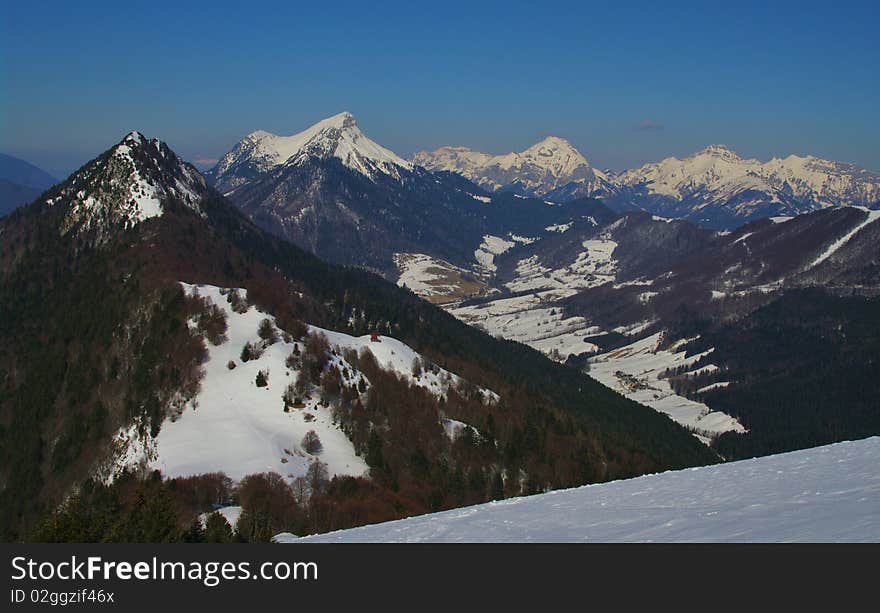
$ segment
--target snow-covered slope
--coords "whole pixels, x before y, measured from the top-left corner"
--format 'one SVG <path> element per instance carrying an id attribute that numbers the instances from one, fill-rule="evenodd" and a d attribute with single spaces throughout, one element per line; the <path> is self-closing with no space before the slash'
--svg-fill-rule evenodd
<path id="1" fill-rule="evenodd" d="M 242 506 L 234 505 L 219 508 L 214 511 L 222 516 L 233 530 L 236 529 L 238 521 L 242 514 L 243 510 Z M 202 526 L 205 527 L 207 520 L 211 513 L 204 513 L 199 516 L 199 520 Z"/>
<path id="2" fill-rule="evenodd" d="M 297 379 L 299 371 L 285 365 L 297 341 L 280 338 L 272 344 L 262 343 L 264 349 L 259 357 L 245 362 L 240 359 L 245 343 L 261 344 L 258 329 L 264 318 L 274 322 L 274 318 L 251 306 L 243 314 L 234 311 L 228 300 L 229 291 L 215 286 L 182 284 L 189 294 L 196 292 L 220 308 L 226 316 L 228 328 L 225 339 L 219 345 L 207 344 L 209 352 L 199 393 L 193 401 L 186 403 L 178 417 L 164 421 L 157 438 L 153 439 L 133 427 L 124 429 L 116 437 L 121 453 L 118 460 L 102 477 L 109 480 L 125 466 L 142 465 L 161 470 L 168 478 L 220 471 L 237 480 L 249 474 L 272 471 L 291 478 L 304 475 L 310 462 L 317 459 L 327 464 L 329 474 L 358 476 L 368 473 L 368 466 L 333 419 L 331 406 L 322 406 L 319 392 L 315 389 L 302 399 L 304 406 L 285 411 L 283 397 L 286 387 Z M 370 336 L 357 337 L 312 326 L 309 330 L 324 334 L 335 352 L 331 352 L 330 364 L 338 367 L 350 386 L 362 377 L 369 390 L 369 379 L 344 359 L 343 349 L 369 350 L 382 368 L 392 371 L 440 396 L 461 383 L 459 376 L 438 367 L 424 368 L 417 377 L 413 375 L 413 363 L 420 355 L 402 342 L 384 335 L 375 343 Z M 310 429 L 318 435 L 322 449 L 315 453 L 307 452 L 300 443 Z M 268 386 L 258 387 L 255 380 L 260 370 L 267 374 Z M 483 389 L 487 401 L 497 401 L 497 394 Z"/>
<path id="3" fill-rule="evenodd" d="M 475 326 L 494 336 L 527 344 L 555 360 L 563 361 L 571 354 L 579 355 L 599 348 L 591 344 L 586 339 L 602 331 L 598 326 L 593 326 L 585 318 L 566 316 L 562 308 L 554 306 L 558 300 L 573 294 L 573 290 L 549 290 L 511 297 L 503 297 L 474 305 L 450 307 L 450 312 L 462 321 Z"/>
<path id="4" fill-rule="evenodd" d="M 61 231 L 81 233 L 94 232 L 98 240 L 117 229 L 127 229 L 144 220 L 162 215 L 169 200 L 172 199 L 199 212 L 199 204 L 207 189 L 204 179 L 195 168 L 182 160 L 159 139 L 147 139 L 138 132 L 130 132 L 120 143 L 73 175 L 46 199 L 46 206 L 67 207 Z"/>
<path id="5" fill-rule="evenodd" d="M 258 328 L 264 318 L 274 319 L 251 306 L 245 313 L 235 313 L 219 287 L 183 285 L 189 294 L 195 291 L 222 309 L 227 318 L 227 340 L 216 346 L 208 342 L 209 356 L 206 362 L 200 391 L 194 401 L 186 405 L 178 418 L 165 420 L 156 440 L 131 437 L 122 465 L 146 461 L 151 467 L 160 469 L 167 477 L 183 476 L 220 471 L 237 480 L 249 474 L 271 471 L 293 478 L 304 474 L 313 458 L 326 462 L 330 474 L 359 476 L 369 471 L 366 462 L 356 454 L 351 442 L 333 422 L 330 409 L 320 405 L 317 392 L 304 401 L 305 407 L 284 412 L 283 394 L 288 384 L 296 380 L 298 372 L 287 367 L 285 361 L 293 350 L 293 343 L 281 339 L 267 347 L 259 358 L 243 362 L 240 358 L 245 342 L 259 343 Z M 308 454 L 300 445 L 308 430 L 314 430 L 319 436 L 323 449 L 319 454 Z M 259 371 L 268 372 L 268 386 L 257 388 L 255 381 Z M 345 362 L 340 356 L 334 356 L 334 361 Z"/>
<path id="6" fill-rule="evenodd" d="M 474 257 L 479 267 L 486 272 L 495 272 L 496 268 L 494 262 L 495 256 L 502 254 L 516 245 L 516 241 L 507 240 L 501 237 L 490 235 L 485 235 L 480 245 L 474 252 Z"/>
<path id="7" fill-rule="evenodd" d="M 305 130 L 291 136 L 281 136 L 259 130 L 248 135 L 220 160 L 209 174 L 223 192 L 229 191 L 248 181 L 250 177 L 261 175 L 285 164 L 298 164 L 310 157 L 323 158 L 334 157 L 340 159 L 345 166 L 372 178 L 377 172 L 398 177 L 401 169 L 412 170 L 412 164 L 371 140 L 360 130 L 354 117 L 349 112 L 343 112 L 318 122 Z"/>
<path id="8" fill-rule="evenodd" d="M 481 293 L 486 289 L 486 285 L 473 273 L 443 260 L 421 253 L 395 253 L 394 260 L 399 272 L 397 285 L 407 288 L 424 299 L 439 304 L 459 301 L 466 297 Z"/>
<path id="9" fill-rule="evenodd" d="M 529 256 L 518 261 L 516 265 L 516 277 L 504 284 L 512 292 L 550 289 L 571 290 L 598 286 L 614 281 L 616 273 L 616 263 L 613 254 L 617 244 L 606 233 L 595 238 L 582 241 L 580 249 L 571 263 L 559 268 L 552 269 L 542 264 L 538 256 Z"/>
<path id="10" fill-rule="evenodd" d="M 712 145 L 697 153 L 682 159 L 672 157 L 621 173 L 615 180 L 628 189 L 627 196 L 634 205 L 666 216 L 687 218 L 721 226 L 730 225 L 730 220 L 735 219 L 742 223 L 751 219 L 776 215 L 794 215 L 822 208 L 853 205 L 870 206 L 880 203 L 880 174 L 869 172 L 856 166 L 817 158 L 792 155 L 763 162 L 755 159 L 744 159 L 728 147 L 721 145 Z"/>
<path id="11" fill-rule="evenodd" d="M 614 189 L 611 180 L 606 173 L 592 167 L 580 152 L 566 140 L 555 136 L 550 136 L 521 152 L 514 152 L 496 156 L 462 147 L 445 147 L 432 151 L 420 151 L 412 157 L 413 163 L 431 170 L 445 170 L 459 173 L 484 188 L 491 191 L 508 190 L 536 196 L 551 196 L 555 193 L 567 199 L 584 196 L 605 195 Z"/>
<path id="12" fill-rule="evenodd" d="M 880 437 L 871 438 L 732 463 L 673 472 L 513 499 L 300 539 L 287 534 L 276 537 L 279 542 L 880 542 Z"/>

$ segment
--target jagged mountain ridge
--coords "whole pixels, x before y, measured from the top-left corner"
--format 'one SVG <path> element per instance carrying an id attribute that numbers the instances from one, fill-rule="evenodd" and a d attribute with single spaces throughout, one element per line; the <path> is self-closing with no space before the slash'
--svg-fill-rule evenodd
<path id="1" fill-rule="evenodd" d="M 846 194 L 867 202 L 875 196 L 870 172 L 809 158 L 790 157 L 765 163 L 742 159 L 730 149 L 717 144 L 683 161 L 673 158 L 616 176 L 593 169 L 584 157 L 566 140 L 551 136 L 523 152 L 496 156 L 457 147 L 417 154 L 410 163 L 365 136 L 350 113 L 342 113 L 324 120 L 289 138 L 258 131 L 244 138 L 208 174 L 209 180 L 262 227 L 332 262 L 366 268 L 395 281 L 401 275 L 400 258 L 432 258 L 444 268 L 482 275 L 481 251 L 487 236 L 507 241 L 534 240 L 550 230 L 585 219 L 580 207 L 553 206 L 554 200 L 564 205 L 583 193 L 599 197 L 615 211 L 646 209 L 668 218 L 683 218 L 708 227 L 729 228 L 767 216 L 792 215 L 843 200 Z M 766 179 L 755 168 L 767 168 Z"/>

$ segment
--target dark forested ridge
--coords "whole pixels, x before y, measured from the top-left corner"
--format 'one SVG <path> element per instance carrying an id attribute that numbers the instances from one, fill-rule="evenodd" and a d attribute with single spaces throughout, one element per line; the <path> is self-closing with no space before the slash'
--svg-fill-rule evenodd
<path id="1" fill-rule="evenodd" d="M 523 345 L 493 339 L 377 276 L 362 271 L 332 266 L 257 228 L 215 192 L 207 190 L 197 205 L 167 198 L 162 216 L 102 232 L 100 245 L 84 234 L 58 232 L 68 208 L 37 202 L 0 221 L 0 389 L 0 520 L 4 539 L 23 539 L 40 524 L 34 538 L 49 540 L 174 540 L 182 538 L 195 513 L 210 510 L 208 502 L 186 502 L 178 481 L 143 481 L 140 476 L 110 487 L 94 484 L 84 487 L 68 506 L 38 522 L 113 452 L 112 433 L 132 422 L 157 433 L 174 404 L 196 392 L 205 351 L 204 336 L 185 324 L 193 312 L 177 281 L 247 288 L 249 298 L 296 336 L 302 321 L 359 335 L 375 329 L 403 340 L 434 362 L 502 395 L 500 406 L 488 409 L 464 395 L 448 398 L 442 410 L 492 433 L 495 445 L 471 439 L 449 446 L 436 426 L 437 400 L 420 397 L 403 382 L 375 371 L 374 379 L 385 382 L 365 399 L 338 393 L 340 419 L 360 443 L 374 478 L 324 480 L 316 473 L 308 503 L 294 497 L 270 475 L 239 486 L 228 495 L 250 502 L 251 539 L 259 540 L 273 530 L 326 530 L 513 495 L 711 462 L 717 457 L 668 418 L 624 399 L 574 370 L 554 363 Z M 105 516 L 91 534 L 70 526 L 79 504 Z M 144 514 L 166 517 L 175 529 L 141 529 Z M 382 424 L 387 438 L 371 437 L 365 424 Z M 420 402 L 430 419 L 419 419 L 420 411 L 400 410 Z M 182 176 L 179 168 L 158 170 L 156 176 Z M 501 477 L 522 472 L 531 478 L 524 483 Z M 271 510 L 256 505 L 268 489 Z M 61 185 L 47 196 L 64 193 Z"/>
<path id="2" fill-rule="evenodd" d="M 880 297 L 836 296 L 817 288 L 789 292 L 737 322 L 707 330 L 699 346 L 714 346 L 713 361 L 725 370 L 719 377 L 734 382 L 728 387 L 711 391 L 704 397 L 713 407 L 738 417 L 751 432 L 745 434 L 725 433 L 715 441 L 714 447 L 727 458 L 741 458 L 787 451 L 880 434 Z"/>

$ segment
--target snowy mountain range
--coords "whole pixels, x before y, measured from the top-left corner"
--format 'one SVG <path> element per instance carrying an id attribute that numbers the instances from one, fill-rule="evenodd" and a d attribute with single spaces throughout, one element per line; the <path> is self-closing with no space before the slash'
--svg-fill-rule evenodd
<path id="1" fill-rule="evenodd" d="M 589 196 L 600 198 L 616 210 L 645 210 L 665 217 L 686 219 L 708 227 L 729 229 L 755 219 L 779 215 L 794 215 L 824 208 L 850 205 L 874 207 L 880 202 L 880 175 L 849 164 L 793 155 L 764 162 L 743 158 L 725 145 L 713 145 L 683 159 L 673 157 L 616 174 L 592 168 L 584 156 L 567 141 L 557 137 L 549 137 L 523 152 L 496 156 L 461 147 L 446 147 L 414 154 L 412 162 L 430 169 L 456 172 L 472 180 L 488 191 L 509 191 L 561 201 L 574 197 Z"/>
<path id="2" fill-rule="evenodd" d="M 848 403 L 843 426 L 805 419 L 795 435 L 779 423 L 797 418 L 772 396 L 779 384 L 770 372 L 801 362 L 799 375 L 786 374 L 787 381 L 830 381 L 837 377 L 793 349 L 760 352 L 733 331 L 737 325 L 754 327 L 753 336 L 778 348 L 778 330 L 791 325 L 777 309 L 815 307 L 826 329 L 818 342 L 829 352 L 848 347 L 835 368 L 872 351 L 873 334 L 855 331 L 880 288 L 877 211 L 856 203 L 876 199 L 876 176 L 851 166 L 796 156 L 764 162 L 746 160 L 719 144 L 681 160 L 672 158 L 615 176 L 589 173 L 589 163 L 567 142 L 552 137 L 522 153 L 494 156 L 457 147 L 415 156 L 411 170 L 395 164 L 391 173 L 298 153 L 292 159 L 235 190 L 229 197 L 257 223 L 330 260 L 371 268 L 487 333 L 526 344 L 554 359 L 589 371 L 591 376 L 622 395 L 665 414 L 729 458 L 771 451 L 838 440 L 842 431 L 853 437 L 876 432 L 861 408 L 871 395 Z M 602 179 L 602 199 L 566 200 L 562 191 L 588 188 L 593 177 Z M 869 364 L 847 369 L 855 380 L 871 377 Z M 754 366 L 774 355 L 786 356 L 756 372 Z M 802 404 L 818 402 L 825 392 L 816 392 Z M 810 334 L 794 326 L 793 339 Z M 843 297 L 866 296 L 868 304 Z M 818 287 L 827 302 L 810 294 Z M 760 402 L 747 394 L 767 394 Z M 815 408 L 823 416 L 827 403 Z M 851 308 L 853 319 L 841 315 Z"/>
<path id="3" fill-rule="evenodd" d="M 397 280 L 399 254 L 427 254 L 458 266 L 467 266 L 486 234 L 535 233 L 549 225 L 566 223 L 583 208 L 576 200 L 565 206 L 552 206 L 543 199 L 516 197 L 508 193 L 492 195 L 458 174 L 442 171 L 432 172 L 406 161 L 364 136 L 351 113 L 342 113 L 321 121 L 293 137 L 278 137 L 261 131 L 246 136 L 207 175 L 209 180 L 259 226 L 335 263 L 360 266 Z M 558 160 L 560 171 L 578 173 L 580 166 L 574 153 Z"/>
<path id="4" fill-rule="evenodd" d="M 553 206 L 595 197 L 615 211 L 644 210 L 663 217 L 685 219 L 709 228 L 730 229 L 759 218 L 794 215 L 824 208 L 849 205 L 872 206 L 880 193 L 880 177 L 850 165 L 794 156 L 762 162 L 742 159 L 727 147 L 715 145 L 682 160 L 673 158 L 615 175 L 595 168 L 566 140 L 552 136 L 521 152 L 495 156 L 461 147 L 446 147 L 433 152 L 419 152 L 409 162 L 365 136 L 351 113 L 343 112 L 321 121 L 292 136 L 278 136 L 260 130 L 247 135 L 206 174 L 208 180 L 260 226 L 332 262 L 368 268 L 396 281 L 407 261 L 436 262 L 445 272 L 437 277 L 455 276 L 471 286 L 481 282 L 466 273 L 486 236 L 539 236 L 548 228 L 563 228 L 584 218 L 583 206 L 563 207 Z"/>
<path id="5" fill-rule="evenodd" d="M 817 158 L 792 155 L 763 162 L 753 159 L 743 159 L 734 151 L 722 145 L 712 145 L 697 153 L 683 159 L 672 157 L 622 173 L 614 178 L 620 187 L 616 202 L 624 202 L 665 217 L 686 219 L 711 227 L 721 228 L 734 227 L 751 220 L 781 215 L 795 215 L 825 208 L 854 205 L 874 207 L 880 202 L 880 174 L 869 172 L 856 166 Z"/>
<path id="6" fill-rule="evenodd" d="M 412 162 L 433 171 L 441 170 L 457 172 L 489 191 L 507 191 L 523 195 L 538 196 L 553 200 L 567 200 L 586 196 L 601 197 L 614 193 L 615 187 L 609 174 L 592 167 L 584 156 L 564 138 L 550 136 L 521 152 L 514 152 L 502 155 L 493 155 L 462 147 L 445 147 L 432 151 L 422 151 L 413 155 Z"/>

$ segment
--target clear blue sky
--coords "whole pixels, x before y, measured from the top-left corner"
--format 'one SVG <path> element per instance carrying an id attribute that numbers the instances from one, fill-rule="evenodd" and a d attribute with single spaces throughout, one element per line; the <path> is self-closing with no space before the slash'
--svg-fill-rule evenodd
<path id="1" fill-rule="evenodd" d="M 27 159 L 62 177 L 134 129 L 161 138 L 190 160 L 217 158 L 246 133 L 259 128 L 287 135 L 339 110 L 351 110 L 368 136 L 403 155 L 447 144 L 460 144 L 498 153 L 521 149 L 550 133 L 568 138 L 596 165 L 617 170 L 670 155 L 685 155 L 717 141 L 753 157 L 807 153 L 852 162 L 880 172 L 880 45 L 877 2 L 658 2 L 432 2 L 259 2 L 121 1 L 58 2 L 3 0 L 0 46 L 0 150 Z"/>

